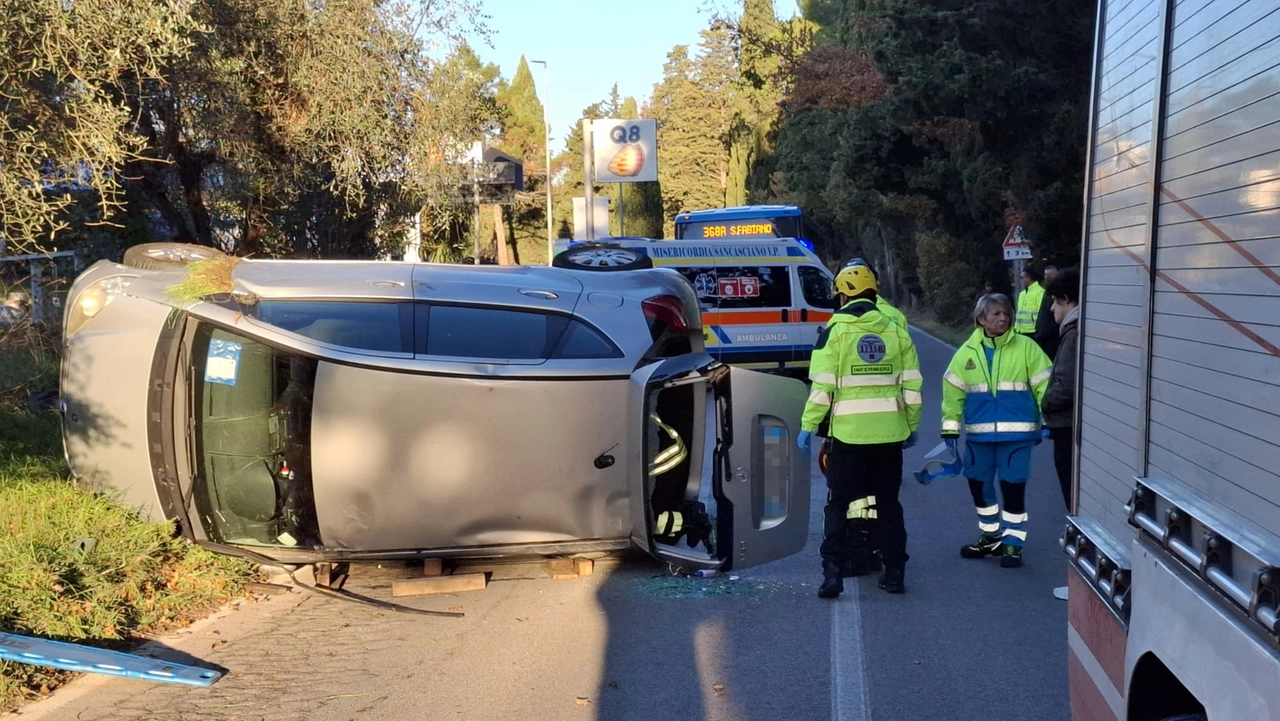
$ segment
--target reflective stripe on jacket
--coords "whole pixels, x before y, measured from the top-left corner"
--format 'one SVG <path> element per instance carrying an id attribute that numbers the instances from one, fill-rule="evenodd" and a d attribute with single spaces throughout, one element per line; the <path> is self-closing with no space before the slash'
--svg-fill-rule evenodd
<path id="1" fill-rule="evenodd" d="M 1040 434 L 1040 403 L 1046 392 L 1052 373 L 1052 363 L 1032 339 L 1010 331 L 997 338 L 987 338 L 982 328 L 978 328 L 953 356 L 943 379 L 942 432 L 943 436 L 954 436 L 964 429 L 968 441 L 979 442 L 1012 441 L 1034 439 Z M 989 369 L 985 348 L 995 348 Z"/>
<path id="2" fill-rule="evenodd" d="M 811 393 L 802 416 L 802 430 L 813 432 L 830 412 L 832 437 L 849 444 L 873 444 L 903 441 L 919 427 L 922 381 L 916 349 L 906 330 L 889 319 L 868 300 L 855 300 L 837 312 L 823 331 L 813 352 L 810 363 Z"/>
<path id="3" fill-rule="evenodd" d="M 908 321 L 904 313 L 892 305 L 881 296 L 877 296 L 876 306 L 878 310 L 892 321 L 896 323 L 904 330 L 908 330 Z"/>
<path id="4" fill-rule="evenodd" d="M 1028 335 L 1035 333 L 1037 320 L 1044 297 L 1044 290 L 1039 282 L 1034 282 L 1018 295 L 1016 315 L 1014 329 L 1017 333 Z"/>

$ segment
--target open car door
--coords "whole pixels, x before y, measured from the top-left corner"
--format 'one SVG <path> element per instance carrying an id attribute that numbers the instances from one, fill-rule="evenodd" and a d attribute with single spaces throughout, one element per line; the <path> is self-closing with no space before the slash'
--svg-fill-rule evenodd
<path id="1" fill-rule="evenodd" d="M 653 362 L 633 373 L 631 391 L 632 437 L 642 439 L 630 459 L 632 540 L 657 558 L 688 569 L 743 569 L 786 557 L 802 550 L 808 538 L 810 454 L 797 449 L 794 442 L 807 394 L 803 382 L 727 366 L 701 352 Z"/>

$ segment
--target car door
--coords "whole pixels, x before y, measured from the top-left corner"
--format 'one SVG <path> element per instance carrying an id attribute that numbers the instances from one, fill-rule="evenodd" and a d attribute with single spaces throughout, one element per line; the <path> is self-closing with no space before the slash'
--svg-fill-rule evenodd
<path id="1" fill-rule="evenodd" d="M 741 569 L 784 558 L 803 549 L 808 536 L 810 456 L 794 446 L 807 393 L 803 382 L 724 365 L 705 354 L 690 354 L 646 364 L 632 375 L 630 400 L 631 438 L 637 441 L 629 465 L 633 542 L 661 560 L 690 569 Z M 687 538 L 673 544 L 660 539 L 656 524 L 660 513 L 676 509 L 676 503 L 705 505 L 711 526 L 710 542 L 691 547 Z M 672 431 L 681 438 L 673 446 L 683 446 L 682 456 L 672 457 Z"/>

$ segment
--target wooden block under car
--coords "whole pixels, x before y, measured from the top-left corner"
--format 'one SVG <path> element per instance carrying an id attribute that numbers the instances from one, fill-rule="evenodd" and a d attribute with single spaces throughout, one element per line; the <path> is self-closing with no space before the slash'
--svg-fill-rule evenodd
<path id="1" fill-rule="evenodd" d="M 486 589 L 486 576 L 482 572 L 456 575 L 419 578 L 392 581 L 392 597 L 453 593 Z"/>
<path id="2" fill-rule="evenodd" d="M 576 579 L 578 576 L 573 559 L 563 558 L 550 559 L 545 562 L 545 567 L 548 574 L 555 580 L 569 580 Z"/>
<path id="3" fill-rule="evenodd" d="M 595 563 L 592 559 L 584 558 L 574 558 L 573 561 L 575 572 L 580 576 L 588 576 L 593 575 Z"/>
<path id="4" fill-rule="evenodd" d="M 423 565 L 423 576 L 430 577 L 442 576 L 444 572 L 443 560 L 439 558 L 429 558 L 424 560 Z"/>

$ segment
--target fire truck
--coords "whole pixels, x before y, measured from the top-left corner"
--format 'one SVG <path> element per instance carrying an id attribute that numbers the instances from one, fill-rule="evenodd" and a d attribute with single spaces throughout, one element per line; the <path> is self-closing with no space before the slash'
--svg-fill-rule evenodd
<path id="1" fill-rule="evenodd" d="M 1098 4 L 1085 201 L 1079 394 L 1077 398 L 1075 494 L 1062 542 L 1069 561 L 1069 668 L 1074 721 L 1280 721 L 1280 262 L 1280 3 L 1275 0 L 1101 0 Z"/>

